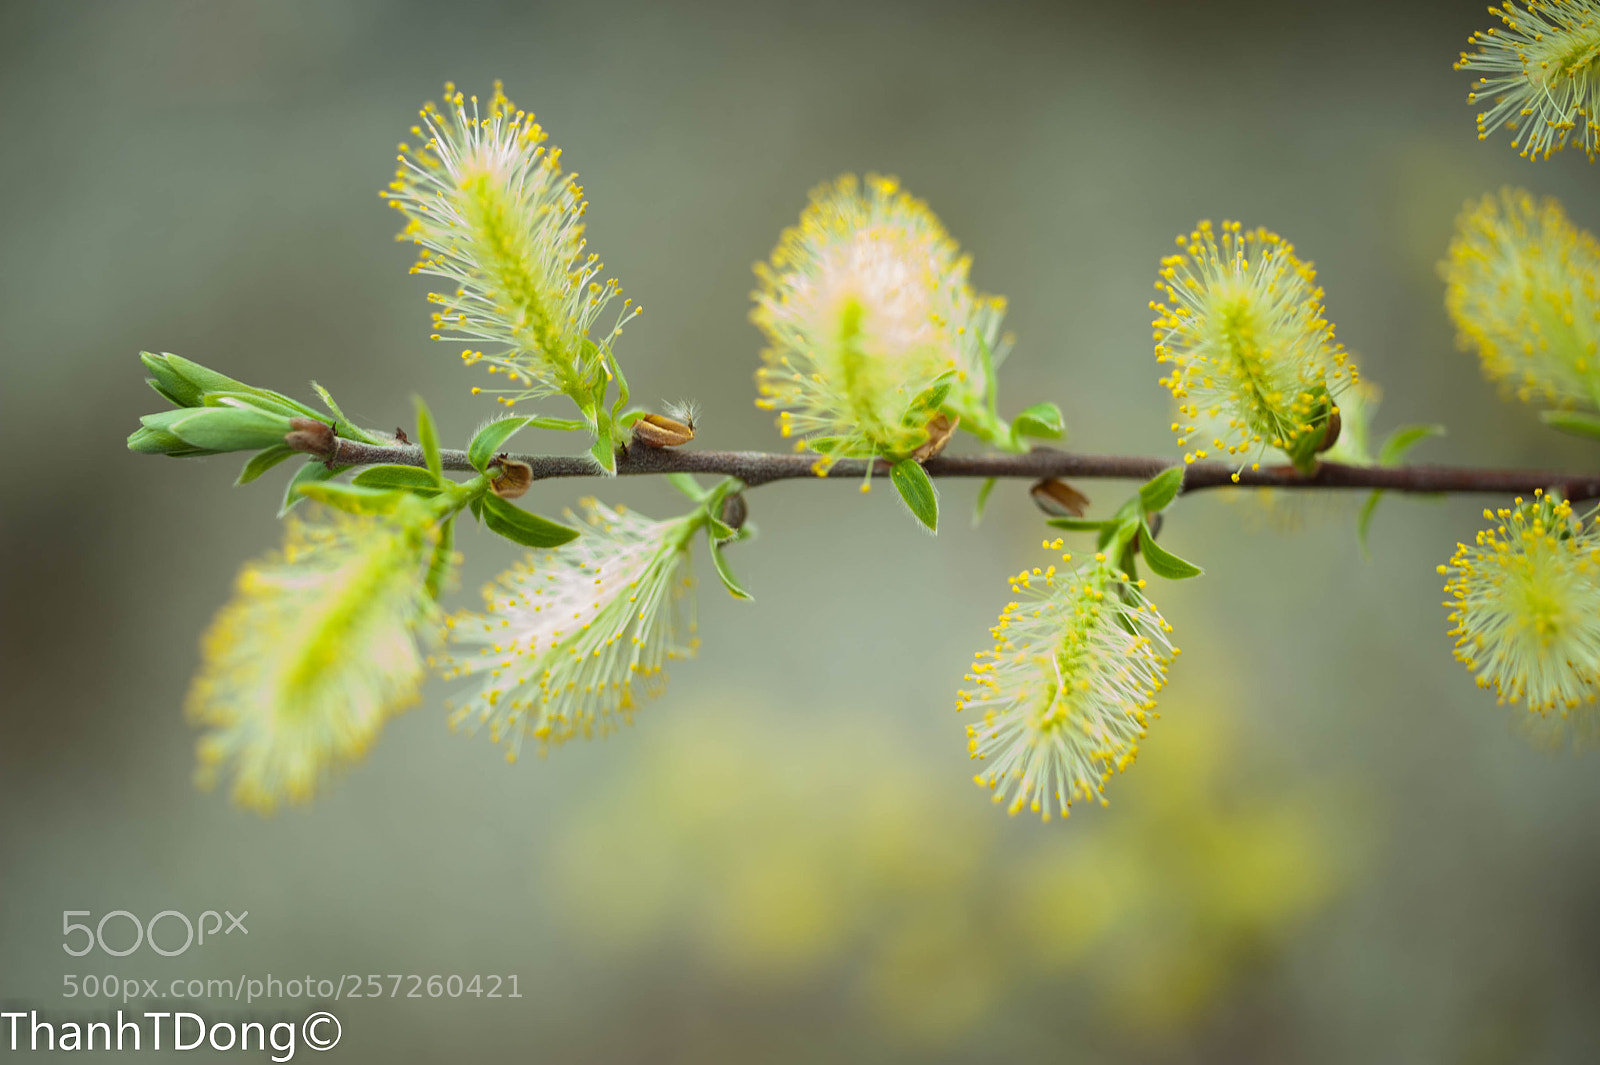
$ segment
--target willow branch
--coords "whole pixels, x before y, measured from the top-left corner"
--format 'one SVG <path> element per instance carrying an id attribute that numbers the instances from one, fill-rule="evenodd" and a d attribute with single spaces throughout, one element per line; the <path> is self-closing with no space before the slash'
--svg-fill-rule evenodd
<path id="1" fill-rule="evenodd" d="M 1234 486 L 1291 489 L 1375 489 L 1414 494 L 1467 493 L 1505 495 L 1530 494 L 1536 489 L 1557 490 L 1571 500 L 1600 499 L 1600 474 L 1426 465 L 1360 466 L 1324 462 L 1309 476 L 1286 465 L 1241 470 L 1234 481 L 1235 467 L 1219 462 L 1197 462 L 1185 467 L 1184 492 Z M 933 477 L 1041 479 L 1045 478 L 1146 480 L 1176 463 L 1157 457 L 1091 455 L 1040 447 L 1024 454 L 941 455 L 925 461 L 924 468 Z M 820 480 L 812 455 L 735 451 L 660 449 L 636 444 L 617 456 L 617 475 L 705 474 L 736 477 L 752 487 L 780 480 Z M 422 450 L 415 444 L 379 446 L 338 438 L 330 452 L 318 454 L 332 466 L 362 466 L 380 464 L 425 465 Z M 599 467 L 585 455 L 507 455 L 509 459 L 529 465 L 534 479 L 599 476 Z M 842 459 L 833 464 L 826 479 L 846 480 L 865 476 L 865 461 Z M 442 450 L 443 468 L 453 471 L 473 471 L 465 450 Z M 876 459 L 872 476 L 888 476 L 889 463 Z"/>

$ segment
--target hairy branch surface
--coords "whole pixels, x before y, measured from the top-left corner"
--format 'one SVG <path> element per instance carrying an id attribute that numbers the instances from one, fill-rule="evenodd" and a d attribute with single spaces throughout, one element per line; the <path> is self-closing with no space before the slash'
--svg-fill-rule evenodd
<path id="1" fill-rule="evenodd" d="M 1183 492 L 1232 486 L 1295 489 L 1374 489 L 1413 494 L 1474 493 L 1505 495 L 1530 494 L 1536 489 L 1556 490 L 1570 500 L 1600 499 L 1600 474 L 1427 465 L 1359 466 L 1325 462 L 1307 476 L 1287 464 L 1239 471 L 1235 482 L 1235 468 L 1221 462 L 1197 462 L 1186 466 Z M 1044 479 L 1050 478 L 1147 480 L 1176 463 L 1156 457 L 1091 455 L 1037 447 L 1026 454 L 939 455 L 923 463 L 932 477 Z M 815 456 L 801 454 L 653 448 L 635 444 L 617 456 L 617 475 L 659 475 L 671 473 L 697 473 L 736 477 L 752 487 L 779 480 L 822 479 L 814 470 Z M 318 453 L 333 466 L 362 466 L 380 464 L 424 466 L 423 450 L 417 445 L 376 446 L 338 438 L 331 453 Z M 587 455 L 507 455 L 531 468 L 533 479 L 597 476 L 602 472 Z M 847 480 L 865 476 L 865 460 L 837 460 L 825 479 Z M 473 472 L 466 451 L 449 449 L 440 452 L 445 470 Z M 890 463 L 877 459 L 872 476 L 888 477 Z"/>

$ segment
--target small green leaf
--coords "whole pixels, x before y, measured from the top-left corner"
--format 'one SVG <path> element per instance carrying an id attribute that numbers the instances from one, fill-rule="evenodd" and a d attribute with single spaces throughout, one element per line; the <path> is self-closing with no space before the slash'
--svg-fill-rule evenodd
<path id="1" fill-rule="evenodd" d="M 296 452 L 284 444 L 279 444 L 259 452 L 248 461 L 237 478 L 235 485 L 243 485 L 249 483 L 287 459 Z"/>
<path id="2" fill-rule="evenodd" d="M 199 406 L 203 395 L 208 392 L 239 391 L 251 391 L 250 386 L 171 353 L 156 355 L 141 352 L 141 358 L 147 367 L 171 392 L 183 398 L 185 406 Z"/>
<path id="3" fill-rule="evenodd" d="M 205 393 L 201 398 L 203 407 L 247 407 L 288 418 L 299 417 L 305 415 L 305 408 L 286 398 L 257 391 L 239 392 L 230 391 Z"/>
<path id="4" fill-rule="evenodd" d="M 328 390 L 315 381 L 311 381 L 311 385 L 321 399 L 328 412 L 332 414 L 337 422 L 341 422 L 348 426 L 352 424 Z"/>
<path id="5" fill-rule="evenodd" d="M 301 502 L 304 497 L 301 492 L 308 486 L 328 480 L 349 467 L 338 467 L 330 470 L 321 459 L 312 459 L 300 469 L 290 481 L 286 488 L 284 498 L 278 513 L 280 519 Z"/>
<path id="6" fill-rule="evenodd" d="M 698 503 L 706 500 L 707 492 L 700 487 L 692 475 L 680 472 L 674 472 L 666 475 L 667 481 L 677 490 L 691 500 Z"/>
<path id="7" fill-rule="evenodd" d="M 890 471 L 891 481 L 912 514 L 931 531 L 937 531 L 938 515 L 937 493 L 931 480 L 924 469 L 915 459 L 907 458 L 894 464 Z"/>
<path id="8" fill-rule="evenodd" d="M 287 418 L 248 408 L 225 406 L 185 410 L 184 415 L 166 427 L 168 431 L 193 446 L 219 452 L 264 449 L 281 443 L 290 426 Z"/>
<path id="9" fill-rule="evenodd" d="M 1148 527 L 1141 524 L 1138 532 L 1140 549 L 1151 571 L 1158 576 L 1168 579 L 1186 579 L 1201 575 L 1203 571 L 1193 564 L 1167 551 L 1159 545 L 1150 533 Z"/>
<path id="10" fill-rule="evenodd" d="M 451 514 L 441 525 L 425 582 L 425 588 L 430 598 L 437 600 L 444 590 L 454 566 L 454 531 L 455 515 Z"/>
<path id="11" fill-rule="evenodd" d="M 616 456 L 611 433 L 611 423 L 602 421 L 597 430 L 597 437 L 590 450 L 590 454 L 599 465 L 604 473 L 608 476 L 614 476 L 616 472 Z"/>
<path id="12" fill-rule="evenodd" d="M 353 478 L 351 483 L 359 487 L 383 489 L 402 489 L 429 494 L 438 494 L 440 486 L 431 473 L 423 468 L 397 464 L 383 464 L 365 468 Z"/>
<path id="13" fill-rule="evenodd" d="M 1600 416 L 1590 412 L 1557 410 L 1548 410 L 1540 413 L 1541 421 L 1552 428 L 1567 434 L 1589 439 L 1600 439 Z"/>
<path id="14" fill-rule="evenodd" d="M 1364 557 L 1370 559 L 1369 542 L 1369 531 L 1377 507 L 1384 494 L 1383 489 L 1375 489 L 1368 496 L 1359 512 L 1357 526 L 1358 540 Z"/>
<path id="15" fill-rule="evenodd" d="M 617 380 L 618 388 L 618 396 L 611 409 L 612 419 L 616 418 L 618 412 L 626 406 L 630 397 L 630 391 L 628 383 L 618 361 L 607 346 L 604 350 L 604 356 Z"/>
<path id="16" fill-rule="evenodd" d="M 348 484 L 324 482 L 303 484 L 299 489 L 300 495 L 343 511 L 355 514 L 388 514 L 394 512 L 411 494 L 405 490 L 383 489 Z"/>
<path id="17" fill-rule="evenodd" d="M 919 393 L 911 399 L 907 406 L 908 410 L 925 411 L 934 411 L 943 404 L 954 384 L 955 370 L 946 370 L 937 376 Z"/>
<path id="18" fill-rule="evenodd" d="M 1382 466 L 1392 466 L 1398 464 L 1405 454 L 1415 445 L 1425 439 L 1446 435 L 1446 428 L 1441 425 L 1412 425 L 1398 428 L 1389 435 L 1380 449 L 1377 462 Z"/>
<path id="19" fill-rule="evenodd" d="M 1095 520 L 1067 517 L 1047 520 L 1046 524 L 1052 527 L 1069 531 L 1082 532 L 1096 532 L 1104 530 L 1114 523 L 1108 520 Z"/>
<path id="20" fill-rule="evenodd" d="M 436 484 L 443 488 L 445 481 L 443 474 L 437 432 L 430 412 L 425 402 L 419 396 L 414 398 L 417 425 L 418 443 L 422 450 L 428 472 L 432 475 Z"/>
<path id="21" fill-rule="evenodd" d="M 178 407 L 199 406 L 202 391 L 169 363 L 170 356 L 141 351 L 140 360 L 152 375 L 148 381 L 157 392 Z"/>
<path id="22" fill-rule="evenodd" d="M 1043 402 L 1029 407 L 1016 415 L 1012 422 L 1012 435 L 1018 439 L 1025 436 L 1052 439 L 1060 438 L 1064 431 L 1064 419 L 1058 406 L 1051 402 Z"/>
<path id="23" fill-rule="evenodd" d="M 481 473 L 486 470 L 490 462 L 503 448 L 504 442 L 534 419 L 527 417 L 506 417 L 489 423 L 477 432 L 469 444 L 468 452 L 469 462 Z"/>
<path id="24" fill-rule="evenodd" d="M 1179 464 L 1167 468 L 1139 488 L 1140 503 L 1144 513 L 1148 515 L 1162 511 L 1174 501 L 1182 487 L 1186 469 Z"/>
<path id="25" fill-rule="evenodd" d="M 524 546 L 535 548 L 553 548 L 569 542 L 579 535 L 579 531 L 528 512 L 493 494 L 482 495 L 482 519 L 491 531 Z"/>
<path id="26" fill-rule="evenodd" d="M 989 415 L 997 421 L 997 400 L 998 390 L 996 361 L 993 356 L 993 351 L 987 338 L 980 334 L 978 338 L 985 399 Z"/>
<path id="27" fill-rule="evenodd" d="M 977 527 L 981 520 L 990 496 L 997 484 L 997 478 L 990 477 L 986 479 L 979 488 L 975 503 L 973 518 L 973 526 Z"/>
<path id="28" fill-rule="evenodd" d="M 154 426 L 143 426 L 128 436 L 127 445 L 129 450 L 137 453 L 166 455 L 172 457 L 198 457 L 211 455 L 219 453 L 208 449 L 194 447 L 165 429 Z M 171 413 L 188 413 L 187 409 Z"/>
<path id="29" fill-rule="evenodd" d="M 721 547 L 715 539 L 708 538 L 708 546 L 716 573 L 729 593 L 736 598 L 749 600 L 754 598 L 737 581 L 724 557 Z"/>

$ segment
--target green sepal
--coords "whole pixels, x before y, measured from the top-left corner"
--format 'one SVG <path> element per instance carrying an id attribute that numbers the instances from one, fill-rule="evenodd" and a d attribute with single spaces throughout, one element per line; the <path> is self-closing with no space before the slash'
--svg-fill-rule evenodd
<path id="1" fill-rule="evenodd" d="M 1020 446 L 1023 437 L 1059 439 L 1065 431 L 1063 416 L 1058 406 L 1052 402 L 1042 402 L 1029 407 L 1016 415 L 1011 423 L 1011 434 L 1013 441 Z"/>
<path id="2" fill-rule="evenodd" d="M 431 474 L 436 485 L 441 488 L 445 486 L 437 432 L 430 412 L 424 400 L 418 395 L 414 400 L 417 427 L 418 443 L 423 453 L 427 471 Z"/>
<path id="3" fill-rule="evenodd" d="M 250 483 L 296 453 L 293 449 L 282 443 L 256 453 L 244 466 L 235 482 L 236 486 Z"/>
<path id="4" fill-rule="evenodd" d="M 219 452 L 264 449 L 281 443 L 290 429 L 288 418 L 250 408 L 229 405 L 185 410 L 184 415 L 165 426 L 168 431 L 192 446 Z"/>
<path id="5" fill-rule="evenodd" d="M 350 467 L 337 467 L 330 470 L 322 460 L 313 458 L 295 474 L 286 487 L 285 494 L 278 513 L 280 519 L 301 502 L 304 497 L 301 492 L 308 486 L 329 480 Z"/>
<path id="6" fill-rule="evenodd" d="M 720 545 L 715 539 L 708 536 L 707 544 L 714 568 L 720 580 L 731 595 L 740 599 L 750 600 L 754 597 L 744 589 L 736 580 L 724 556 Z"/>
<path id="7" fill-rule="evenodd" d="M 1377 462 L 1382 466 L 1396 466 L 1407 452 L 1418 443 L 1428 438 L 1446 435 L 1447 429 L 1441 425 L 1420 424 L 1401 427 L 1391 432 L 1379 450 Z M 1600 419 L 1596 419 L 1596 427 L 1600 430 Z M 1549 414 L 1558 412 L 1543 412 Z"/>
<path id="8" fill-rule="evenodd" d="M 437 601 L 444 590 L 454 564 L 454 533 L 455 515 L 451 514 L 441 524 L 425 581 L 425 589 L 429 597 Z"/>
<path id="9" fill-rule="evenodd" d="M 1600 415 L 1591 412 L 1560 410 L 1548 410 L 1540 413 L 1540 420 L 1548 426 L 1566 434 L 1588 439 L 1600 439 Z"/>
<path id="10" fill-rule="evenodd" d="M 389 514 L 401 507 L 411 494 L 407 491 L 395 489 L 384 489 L 348 484 L 323 482 L 305 484 L 299 487 L 299 495 L 352 514 Z"/>
<path id="11" fill-rule="evenodd" d="M 938 517 L 938 501 L 935 487 L 924 469 L 915 459 L 908 458 L 895 463 L 890 470 L 891 481 L 912 514 L 931 531 L 937 531 Z"/>
<path id="12" fill-rule="evenodd" d="M 352 479 L 351 483 L 357 487 L 380 489 L 401 489 L 431 495 L 438 494 L 441 489 L 439 484 L 428 470 L 419 467 L 396 464 L 381 464 L 365 468 Z"/>
<path id="13" fill-rule="evenodd" d="M 700 487 L 691 474 L 680 472 L 673 472 L 665 475 L 669 484 L 691 500 L 697 503 L 703 502 L 707 496 L 707 491 Z"/>
<path id="14" fill-rule="evenodd" d="M 1162 511 L 1173 502 L 1181 490 L 1185 475 L 1185 466 L 1175 465 L 1166 468 L 1139 488 L 1139 501 L 1144 514 L 1149 515 Z"/>
<path id="15" fill-rule="evenodd" d="M 483 496 L 479 495 L 471 498 L 468 504 L 468 508 L 476 520 L 481 524 L 483 520 Z"/>
<path id="16" fill-rule="evenodd" d="M 481 518 L 491 531 L 521 545 L 534 548 L 554 548 L 571 541 L 579 535 L 578 530 L 528 512 L 493 494 L 481 495 Z"/>
<path id="17" fill-rule="evenodd" d="M 1138 533 L 1140 551 L 1153 574 L 1164 578 L 1174 580 L 1191 578 L 1203 574 L 1203 569 L 1167 551 L 1159 545 L 1150 532 L 1148 527 L 1141 522 Z"/>
<path id="18" fill-rule="evenodd" d="M 986 479 L 980 486 L 976 497 L 972 522 L 973 527 L 977 527 L 981 520 L 985 511 L 988 500 L 998 482 L 997 478 L 992 477 Z"/>
<path id="19" fill-rule="evenodd" d="M 622 428 L 630 428 L 647 414 L 650 413 L 646 408 L 634 408 L 623 413 L 619 418 L 615 419 L 615 424 Z"/>
<path id="20" fill-rule="evenodd" d="M 502 449 L 502 445 L 533 419 L 529 417 L 514 417 L 502 418 L 487 424 L 476 433 L 469 444 L 468 457 L 473 468 L 481 472 L 486 470 L 490 462 Z"/>
<path id="21" fill-rule="evenodd" d="M 1080 532 L 1096 532 L 1101 531 L 1114 524 L 1111 520 L 1097 520 L 1069 517 L 1048 519 L 1046 524 L 1052 527 L 1069 531 Z"/>

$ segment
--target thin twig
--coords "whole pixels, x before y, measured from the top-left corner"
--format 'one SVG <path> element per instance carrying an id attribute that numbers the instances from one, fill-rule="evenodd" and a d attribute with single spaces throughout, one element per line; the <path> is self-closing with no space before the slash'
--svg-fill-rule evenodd
<path id="1" fill-rule="evenodd" d="M 1600 499 L 1600 474 L 1577 474 L 1555 471 L 1409 465 L 1397 466 L 1357 466 L 1325 462 L 1310 476 L 1284 465 L 1242 470 L 1234 481 L 1235 468 L 1219 462 L 1196 462 L 1185 468 L 1184 492 L 1232 486 L 1296 489 L 1377 489 L 1416 494 L 1475 493 L 1503 495 L 1530 494 L 1536 489 L 1558 490 L 1570 500 Z M 941 455 L 928 460 L 923 467 L 933 477 L 1002 478 L 1050 478 L 1146 480 L 1175 463 L 1156 457 L 1089 455 L 1038 447 L 1025 454 Z M 617 458 L 618 475 L 658 475 L 676 472 L 734 476 L 752 487 L 779 480 L 820 479 L 814 470 L 815 456 L 800 454 L 650 448 L 635 444 Z M 338 467 L 381 464 L 424 466 L 422 449 L 416 445 L 374 446 L 340 438 L 327 460 Z M 531 468 L 534 479 L 600 476 L 599 466 L 584 455 L 510 455 Z M 827 479 L 847 480 L 865 475 L 864 460 L 839 460 L 832 465 Z M 464 450 L 442 450 L 444 469 L 465 472 L 473 470 Z M 873 476 L 888 476 L 889 464 L 877 459 Z"/>

